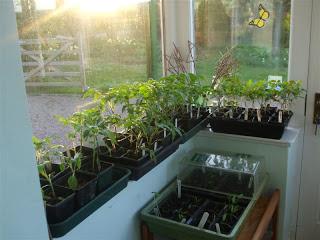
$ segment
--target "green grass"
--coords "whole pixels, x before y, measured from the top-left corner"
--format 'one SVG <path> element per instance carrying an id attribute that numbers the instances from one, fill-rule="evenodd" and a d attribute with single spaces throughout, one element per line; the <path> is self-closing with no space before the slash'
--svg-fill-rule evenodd
<path id="1" fill-rule="evenodd" d="M 101 89 L 106 89 L 120 84 L 141 81 L 147 80 L 146 65 L 144 64 L 135 64 L 137 65 L 132 64 L 128 65 L 108 64 L 95 64 L 93 68 L 88 71 L 86 75 L 87 81 L 87 85 L 94 88 Z"/>
<path id="2" fill-rule="evenodd" d="M 138 49 L 131 50 L 116 57 L 114 53 L 107 56 L 107 50 L 110 51 L 110 49 L 101 49 L 101 53 L 99 56 L 96 52 L 91 59 L 89 67 L 86 71 L 86 82 L 89 87 L 103 90 L 124 83 L 129 83 L 147 80 L 147 68 L 146 63 L 141 55 L 145 54 L 138 46 Z M 261 51 L 264 55 L 266 50 L 256 49 L 255 48 L 250 52 L 251 48 L 244 48 L 244 52 L 240 52 L 239 67 L 238 74 L 241 80 L 246 80 L 250 79 L 255 80 L 267 79 L 269 75 L 281 75 L 285 80 L 287 77 L 287 67 L 280 67 L 276 68 L 272 66 L 272 58 L 268 59 L 269 64 L 262 64 L 260 60 L 261 58 Z M 210 84 L 211 82 L 215 66 L 220 57 L 220 52 L 224 50 L 220 48 L 212 48 L 210 49 L 203 49 L 199 52 L 199 56 L 196 65 L 197 74 L 204 76 L 204 83 Z M 78 94 L 82 92 L 81 87 L 27 87 L 28 94 L 50 93 L 51 94 Z M 45 78 L 40 80 L 44 82 L 51 81 L 67 81 L 62 79 Z M 64 69 L 68 71 L 75 71 L 72 69 Z"/>
<path id="3" fill-rule="evenodd" d="M 260 62 L 248 60 L 248 56 L 243 56 L 243 61 L 240 57 L 238 60 L 239 68 L 237 73 L 241 80 L 245 81 L 250 79 L 254 80 L 258 80 L 267 79 L 269 75 L 278 75 L 282 76 L 284 80 L 287 79 L 287 74 L 288 70 L 286 66 L 276 67 L 272 66 L 272 59 L 269 59 L 268 63 L 264 64 Z M 215 67 L 221 55 L 220 52 L 221 49 L 211 49 L 209 50 L 203 50 L 199 52 L 199 57 L 196 63 L 196 68 L 197 74 L 203 75 L 207 84 L 211 82 Z M 254 66 L 251 62 L 255 62 Z"/>

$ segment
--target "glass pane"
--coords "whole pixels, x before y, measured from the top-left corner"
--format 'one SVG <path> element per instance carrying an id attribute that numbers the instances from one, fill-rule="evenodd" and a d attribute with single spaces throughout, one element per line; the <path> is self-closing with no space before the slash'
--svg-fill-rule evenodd
<path id="1" fill-rule="evenodd" d="M 250 79 L 257 80 L 272 78 L 287 80 L 290 26 L 290 8 L 291 4 L 290 0 L 195 0 L 195 14 L 196 35 L 197 57 L 197 73 L 204 75 L 208 81 L 211 81 L 215 64 L 223 52 L 228 48 L 234 48 L 234 52 L 239 64 L 239 75 L 242 80 L 246 80 Z"/>
<path id="2" fill-rule="evenodd" d="M 82 91 L 91 88 L 105 89 L 123 83 L 137 81 L 143 81 L 149 78 L 158 78 L 162 75 L 160 13 L 160 0 L 128 0 L 114 1 L 108 0 L 104 1 L 96 0 L 13 0 L 15 7 L 25 79 L 34 134 L 41 138 L 54 135 L 65 138 L 66 129 L 58 123 L 54 115 L 68 116 L 77 110 L 88 101 L 81 99 Z"/>

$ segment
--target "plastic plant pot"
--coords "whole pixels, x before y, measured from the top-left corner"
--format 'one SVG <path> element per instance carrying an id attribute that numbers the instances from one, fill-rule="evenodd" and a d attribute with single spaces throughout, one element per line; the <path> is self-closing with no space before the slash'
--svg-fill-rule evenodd
<path id="1" fill-rule="evenodd" d="M 91 201 L 80 209 L 75 212 L 68 218 L 61 222 L 53 224 L 49 224 L 50 231 L 53 237 L 57 238 L 63 236 L 73 229 L 76 226 L 89 216 L 100 207 L 117 194 L 127 186 L 130 173 L 130 170 L 122 168 L 114 167 L 112 170 L 112 182 L 110 186 L 106 190 L 102 192 L 98 195 Z"/>
<path id="2" fill-rule="evenodd" d="M 63 221 L 73 214 L 75 207 L 74 208 L 75 200 L 75 193 L 71 190 L 67 188 L 53 185 L 54 189 L 57 199 L 45 199 L 45 203 L 46 209 L 47 220 L 49 224 L 57 223 Z M 43 187 L 43 192 L 44 196 L 48 196 L 51 192 L 51 188 L 48 185 Z"/>
<path id="3" fill-rule="evenodd" d="M 78 180 L 78 185 L 77 189 L 73 190 L 75 191 L 75 199 L 76 209 L 78 209 L 85 205 L 93 199 L 94 199 L 96 194 L 97 180 L 97 175 L 92 173 L 81 171 L 77 171 L 76 173 L 76 177 Z M 68 179 L 71 175 L 71 173 L 68 174 L 58 179 L 55 184 L 60 186 L 67 187 L 68 187 Z"/>
<path id="4" fill-rule="evenodd" d="M 97 194 L 98 194 L 105 190 L 111 184 L 112 180 L 112 169 L 114 165 L 115 164 L 103 161 L 100 161 L 101 169 L 99 172 L 96 166 L 93 170 L 92 166 L 92 162 L 89 162 L 83 166 L 83 170 L 89 172 L 91 172 L 97 175 Z"/>

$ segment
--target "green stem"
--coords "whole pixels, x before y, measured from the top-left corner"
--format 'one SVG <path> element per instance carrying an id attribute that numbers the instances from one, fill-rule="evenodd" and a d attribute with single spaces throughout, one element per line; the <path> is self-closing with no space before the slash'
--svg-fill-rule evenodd
<path id="1" fill-rule="evenodd" d="M 48 181 L 52 192 L 53 198 L 56 199 L 57 198 L 56 195 L 52 182 L 50 177 L 48 177 Z"/>

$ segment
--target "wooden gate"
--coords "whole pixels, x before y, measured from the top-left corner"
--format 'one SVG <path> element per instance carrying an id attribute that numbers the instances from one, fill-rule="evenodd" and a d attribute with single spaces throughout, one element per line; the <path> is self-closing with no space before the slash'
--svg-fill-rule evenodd
<path id="1" fill-rule="evenodd" d="M 64 87 L 70 86 L 71 87 L 82 87 L 82 90 L 86 88 L 85 70 L 83 49 L 82 45 L 81 38 L 76 39 L 72 37 L 58 36 L 54 38 L 38 39 L 30 39 L 20 40 L 21 54 L 26 86 Z"/>

